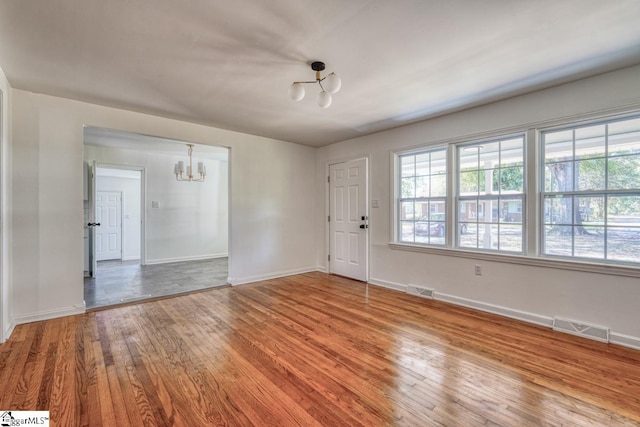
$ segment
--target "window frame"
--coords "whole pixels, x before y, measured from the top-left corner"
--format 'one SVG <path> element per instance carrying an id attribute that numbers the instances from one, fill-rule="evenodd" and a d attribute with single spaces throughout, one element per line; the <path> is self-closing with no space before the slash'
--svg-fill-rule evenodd
<path id="1" fill-rule="evenodd" d="M 455 245 L 456 249 L 478 252 L 485 252 L 503 254 L 525 255 L 527 251 L 527 202 L 528 194 L 527 190 L 528 176 L 528 144 L 526 131 L 503 134 L 489 138 L 469 140 L 462 143 L 452 144 L 456 153 L 455 160 L 455 177 L 456 183 L 453 198 L 453 207 L 455 214 L 454 221 Z M 479 214 L 481 205 L 483 212 L 487 209 L 478 202 L 482 201 L 498 200 L 498 209 L 502 199 L 509 199 L 509 194 L 495 193 L 485 194 L 470 195 L 462 195 L 460 185 L 459 178 L 461 171 L 461 163 L 460 159 L 461 153 L 465 148 L 503 142 L 517 138 L 522 138 L 522 192 L 513 194 L 513 198 L 521 198 L 521 234 L 520 251 L 512 251 L 500 249 L 473 248 L 461 245 L 461 228 L 459 202 L 464 201 L 476 201 Z M 483 222 L 476 221 L 476 227 L 480 227 Z M 497 169 L 504 169 L 499 161 Z M 505 223 L 497 221 L 498 228 Z M 502 147 L 498 153 L 499 159 L 502 154 Z M 477 171 L 486 170 L 481 168 L 479 163 Z M 498 247 L 501 241 L 498 240 Z"/>
<path id="2" fill-rule="evenodd" d="M 444 145 L 436 145 L 394 153 L 393 159 L 394 167 L 392 168 L 394 177 L 394 203 L 391 205 L 394 212 L 392 216 L 392 227 L 394 231 L 394 241 L 403 244 L 410 244 L 433 247 L 444 248 L 449 245 L 448 232 L 448 219 L 450 210 L 449 195 L 449 158 L 450 154 L 448 146 Z M 445 192 L 443 196 L 433 196 L 408 198 L 402 197 L 402 158 L 412 156 L 416 157 L 420 155 L 435 153 L 433 152 L 444 152 L 444 157 L 445 171 L 444 175 L 445 179 Z M 415 228 L 413 234 L 414 242 L 402 241 L 402 234 L 403 221 L 401 212 L 403 202 L 412 200 L 414 204 L 419 200 L 429 204 L 429 217 L 431 213 L 431 201 L 436 200 L 444 204 L 444 220 L 434 222 L 443 224 L 444 229 L 441 236 L 435 237 L 443 237 L 443 243 L 431 243 L 431 233 L 426 234 L 428 242 L 415 242 L 416 235 Z M 431 157 L 429 160 L 429 175 L 413 175 L 413 179 L 421 176 L 428 176 L 430 179 L 435 174 L 431 174 Z M 425 221 L 419 221 L 425 223 L 430 229 L 431 217 Z M 416 222 L 415 217 L 412 221 L 415 227 Z"/>
<path id="3" fill-rule="evenodd" d="M 538 203 L 539 231 L 535 236 L 538 241 L 539 250 L 537 255 L 543 258 L 564 260 L 570 262 L 579 262 L 617 266 L 628 266 L 632 268 L 640 268 L 640 262 L 607 259 L 608 233 L 607 229 L 611 227 L 607 218 L 602 226 L 605 230 L 603 241 L 603 258 L 597 258 L 575 255 L 575 237 L 572 231 L 571 238 L 572 242 L 571 247 L 572 255 L 552 254 L 545 252 L 546 235 L 545 228 L 549 224 L 545 221 L 546 213 L 546 199 L 565 196 L 572 197 L 572 214 L 571 224 L 560 224 L 572 227 L 576 227 L 574 205 L 576 198 L 585 197 L 600 197 L 604 199 L 605 213 L 607 209 L 607 199 L 611 196 L 633 196 L 640 197 L 640 186 L 635 189 L 608 189 L 609 175 L 609 169 L 608 165 L 609 159 L 619 157 L 609 155 L 609 125 L 630 120 L 640 120 L 640 112 L 633 113 L 608 117 L 602 117 L 598 119 L 572 122 L 550 127 L 537 129 L 539 144 L 537 155 L 538 160 L 537 171 L 539 177 L 537 197 Z M 575 164 L 586 159 L 580 159 L 576 154 L 576 130 L 592 127 L 604 125 L 604 154 L 601 158 L 605 161 L 604 174 L 604 188 L 596 190 L 591 189 L 581 190 L 577 188 Z M 561 190 L 547 191 L 546 184 L 546 168 L 547 164 L 544 135 L 550 133 L 564 131 L 572 131 L 572 153 L 571 160 L 564 161 L 574 164 L 572 168 L 572 190 Z"/>
<path id="4" fill-rule="evenodd" d="M 605 262 L 595 259 L 564 258 L 543 256 L 541 236 L 543 234 L 544 210 L 541 182 L 544 183 L 540 171 L 544 166 L 544 158 L 541 158 L 541 132 L 556 129 L 569 128 L 606 122 L 620 121 L 640 117 L 640 105 L 632 107 L 624 107 L 578 115 L 523 123 L 502 129 L 437 140 L 431 142 L 390 151 L 391 188 L 390 197 L 390 237 L 389 249 L 512 264 L 534 267 L 552 268 L 587 273 L 605 274 L 626 277 L 640 278 L 640 267 L 639 263 Z M 525 166 L 524 170 L 525 188 L 524 194 L 526 199 L 522 209 L 527 218 L 527 222 L 524 228 L 524 253 L 516 254 L 505 252 L 490 252 L 483 250 L 472 250 L 454 247 L 455 239 L 454 227 L 448 226 L 446 246 L 431 246 L 402 242 L 398 239 L 397 232 L 398 164 L 398 156 L 406 153 L 423 151 L 439 147 L 447 147 L 447 169 L 452 172 L 457 166 L 456 146 L 476 141 L 498 139 L 510 134 L 512 135 L 525 134 Z M 450 171 L 447 175 L 448 201 L 447 224 L 458 223 L 456 207 L 454 200 L 456 193 L 453 189 L 458 185 Z"/>

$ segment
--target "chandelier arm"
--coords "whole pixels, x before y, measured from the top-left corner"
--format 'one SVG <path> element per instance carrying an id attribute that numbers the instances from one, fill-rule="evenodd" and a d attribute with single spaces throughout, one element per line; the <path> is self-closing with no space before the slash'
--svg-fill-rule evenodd
<path id="1" fill-rule="evenodd" d="M 323 92 L 327 92 L 326 91 L 323 86 L 321 82 L 322 82 L 322 80 L 325 80 L 323 79 L 321 80 L 318 80 L 317 82 L 321 88 Z"/>
<path id="2" fill-rule="evenodd" d="M 294 81 L 293 84 L 308 84 L 317 83 L 317 80 L 313 80 L 315 81 Z"/>

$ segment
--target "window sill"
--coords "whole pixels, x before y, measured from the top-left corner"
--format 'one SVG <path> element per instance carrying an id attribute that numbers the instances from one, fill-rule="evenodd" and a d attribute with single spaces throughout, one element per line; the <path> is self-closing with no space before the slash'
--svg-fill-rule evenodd
<path id="1" fill-rule="evenodd" d="M 637 278 L 640 278 L 640 268 L 636 267 L 577 261 L 525 256 L 500 253 L 493 253 L 437 247 L 432 247 L 402 243 L 390 242 L 389 247 L 394 250 L 398 250 L 464 258 L 497 262 L 516 264 L 539 267 L 551 268 L 584 272 L 604 274 Z"/>

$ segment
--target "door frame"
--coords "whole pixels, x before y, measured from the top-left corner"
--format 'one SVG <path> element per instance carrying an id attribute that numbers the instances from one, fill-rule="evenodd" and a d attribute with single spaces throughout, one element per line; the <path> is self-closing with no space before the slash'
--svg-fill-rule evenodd
<path id="1" fill-rule="evenodd" d="M 8 229 L 5 225 L 8 216 L 6 211 L 5 196 L 5 187 L 7 183 L 8 176 L 7 171 L 8 169 L 6 152 L 7 148 L 7 142 L 4 137 L 6 127 L 9 124 L 5 122 L 5 111 L 4 98 L 5 94 L 0 87 L 0 344 L 5 342 L 11 332 L 13 320 L 10 318 L 9 307 L 8 282 L 4 279 L 8 277 L 7 270 L 9 268 L 8 257 L 9 251 L 4 249 L 8 239 L 6 235 Z M 8 324 L 5 324 L 6 317 Z"/>
<path id="2" fill-rule="evenodd" d="M 370 179 L 371 173 L 370 168 L 371 162 L 369 153 L 362 155 L 344 158 L 337 158 L 326 161 L 325 166 L 324 180 L 325 184 L 325 214 L 324 218 L 328 221 L 324 221 L 325 227 L 325 259 L 326 265 L 325 272 L 330 274 L 330 259 L 331 251 L 330 228 L 330 224 L 328 220 L 331 210 L 330 199 L 330 184 L 329 180 L 330 172 L 330 166 L 351 161 L 365 159 L 367 172 L 365 178 L 365 192 L 367 200 L 366 207 L 366 214 L 368 218 L 368 222 L 369 226 L 366 230 L 367 236 L 367 242 L 365 246 L 365 253 L 363 259 L 366 259 L 365 278 L 365 282 L 368 282 L 370 278 L 370 252 L 371 240 L 370 236 L 371 224 L 371 219 L 369 201 L 371 200 L 370 187 Z"/>
<path id="3" fill-rule="evenodd" d="M 92 172 L 89 203 L 89 222 L 95 222 L 97 183 L 96 171 L 100 168 L 128 170 L 139 171 L 141 176 L 140 181 L 140 212 L 141 216 L 140 233 L 140 265 L 146 265 L 146 225 L 147 221 L 146 202 L 146 168 L 141 166 L 101 163 L 94 161 L 91 173 Z M 90 277 L 95 277 L 96 252 L 95 243 L 95 229 L 90 232 L 89 246 L 90 270 Z M 121 240 L 122 247 L 124 247 L 124 236 Z M 124 198 L 122 198 L 122 204 L 124 204 Z"/>

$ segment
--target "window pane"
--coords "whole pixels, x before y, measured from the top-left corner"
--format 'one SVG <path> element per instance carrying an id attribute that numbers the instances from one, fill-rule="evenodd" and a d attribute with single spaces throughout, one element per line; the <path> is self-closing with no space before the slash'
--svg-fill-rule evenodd
<path id="1" fill-rule="evenodd" d="M 445 168 L 446 162 L 446 150 L 445 149 L 434 151 L 430 153 L 431 159 L 431 173 L 439 172 L 443 172 Z"/>
<path id="2" fill-rule="evenodd" d="M 609 138 L 608 142 L 609 146 L 609 155 L 614 156 L 637 153 L 640 153 L 640 118 L 636 119 L 628 120 L 609 124 L 608 128 Z"/>
<path id="3" fill-rule="evenodd" d="M 554 192 L 573 191 L 574 175 L 574 162 L 562 162 L 558 163 L 552 163 L 545 166 L 545 180 L 546 186 L 545 191 Z"/>
<path id="4" fill-rule="evenodd" d="M 523 153 L 524 139 L 521 137 L 518 138 L 504 141 L 501 144 L 500 164 L 502 167 L 509 166 L 519 166 L 523 165 L 524 154 Z"/>
<path id="5" fill-rule="evenodd" d="M 478 238 L 477 242 L 478 244 L 477 249 L 498 250 L 498 243 L 497 234 L 498 226 L 489 224 L 478 224 Z"/>
<path id="6" fill-rule="evenodd" d="M 431 197 L 442 197 L 446 196 L 446 174 L 439 174 L 437 175 L 431 175 Z"/>
<path id="7" fill-rule="evenodd" d="M 499 215 L 498 198 L 494 199 L 485 199 L 479 200 L 478 205 L 478 222 L 498 222 Z"/>
<path id="8" fill-rule="evenodd" d="M 522 167 L 512 167 L 500 170 L 499 183 L 499 189 L 500 193 L 514 193 L 512 192 L 522 193 L 524 190 L 524 173 Z"/>
<path id="9" fill-rule="evenodd" d="M 415 196 L 415 178 L 411 177 L 412 178 L 402 178 L 401 183 L 401 198 L 414 198 Z"/>
<path id="10" fill-rule="evenodd" d="M 544 245 L 543 252 L 548 255 L 565 256 L 572 256 L 573 250 L 572 227 L 545 226 Z"/>
<path id="11" fill-rule="evenodd" d="M 415 156 L 402 156 L 401 158 L 400 156 L 401 168 L 401 176 L 404 177 L 411 176 L 415 176 Z"/>
<path id="12" fill-rule="evenodd" d="M 596 125 L 598 126 L 593 126 L 575 129 L 575 158 L 578 159 L 601 157 L 605 157 L 605 125 Z"/>
<path id="13" fill-rule="evenodd" d="M 472 146 L 468 146 L 460 147 L 458 151 L 459 153 L 459 168 L 465 170 L 477 170 L 479 166 L 479 152 L 480 148 L 477 144 Z"/>
<path id="14" fill-rule="evenodd" d="M 617 225 L 621 226 L 626 225 L 640 225 L 635 223 L 640 222 L 640 195 L 634 195 L 630 196 L 609 196 L 607 200 L 607 215 L 608 225 Z"/>
<path id="15" fill-rule="evenodd" d="M 414 223 L 412 222 L 402 221 L 401 224 L 401 241 L 406 242 L 413 242 L 414 240 Z"/>
<path id="16" fill-rule="evenodd" d="M 575 196 L 575 203 L 577 210 L 574 214 L 575 218 L 574 219 L 575 224 L 579 226 L 581 225 L 600 226 L 599 232 L 603 232 L 603 228 L 605 224 L 605 211 L 604 213 L 605 200 L 605 196 Z"/>
<path id="17" fill-rule="evenodd" d="M 425 154 L 416 155 L 415 157 L 416 161 L 416 176 L 422 176 L 427 175 L 430 173 L 429 162 L 429 153 L 425 153 Z"/>
<path id="18" fill-rule="evenodd" d="M 632 226 L 624 226 L 620 227 L 609 227 L 607 234 L 607 259 L 624 262 L 632 262 L 636 263 L 640 262 L 640 227 Z M 640 225 L 636 220 L 632 225 Z"/>
<path id="19" fill-rule="evenodd" d="M 479 165 L 480 168 L 489 169 L 493 168 L 495 166 L 499 165 L 500 155 L 500 142 L 493 142 L 491 143 L 485 143 L 480 145 L 479 156 L 480 154 Z"/>
<path id="20" fill-rule="evenodd" d="M 415 223 L 415 232 L 416 236 L 429 236 L 429 223 L 425 221 L 419 221 Z"/>
<path id="21" fill-rule="evenodd" d="M 402 201 L 401 203 L 401 207 L 400 216 L 401 220 L 413 220 L 415 219 L 414 210 L 414 202 L 412 201 Z"/>
<path id="22" fill-rule="evenodd" d="M 555 162 L 573 159 L 573 130 L 566 130 L 568 131 L 551 132 L 543 133 L 545 159 L 545 163 Z"/>
<path id="23" fill-rule="evenodd" d="M 509 223 L 522 224 L 523 220 L 523 203 L 522 198 L 516 198 L 512 199 L 500 199 L 500 222 L 505 223 Z"/>
<path id="24" fill-rule="evenodd" d="M 578 186 L 577 190 L 605 190 L 605 176 L 606 158 L 598 158 L 600 159 L 584 160 L 576 162 L 576 169 L 577 175 L 576 179 Z"/>
<path id="25" fill-rule="evenodd" d="M 594 227 L 575 226 L 574 229 L 575 242 L 574 243 L 574 257 L 591 258 L 603 260 L 604 258 L 604 234 L 601 229 Z"/>
<path id="26" fill-rule="evenodd" d="M 415 204 L 415 210 L 414 214 L 415 220 L 420 220 L 427 219 L 429 214 L 429 202 L 427 201 L 416 201 Z"/>
<path id="27" fill-rule="evenodd" d="M 499 244 L 500 250 L 504 251 L 519 252 L 523 252 L 523 231 L 522 226 L 518 225 L 505 224 L 501 224 L 500 227 L 500 235 L 499 233 L 500 240 Z"/>
<path id="28" fill-rule="evenodd" d="M 612 190 L 621 189 L 640 189 L 640 154 L 636 155 L 633 155 L 614 157 L 608 159 L 608 189 Z"/>
<path id="29" fill-rule="evenodd" d="M 424 198 L 429 197 L 429 176 L 421 176 L 416 178 L 416 185 L 415 192 L 416 190 L 415 197 L 418 198 Z"/>
<path id="30" fill-rule="evenodd" d="M 465 233 L 459 235 L 458 241 L 458 245 L 463 248 L 477 248 L 478 237 L 477 232 L 478 234 L 478 227 L 476 223 L 466 223 L 467 227 Z"/>
<path id="31" fill-rule="evenodd" d="M 544 220 L 545 224 L 570 225 L 573 223 L 572 215 L 573 209 L 573 198 L 570 196 L 562 197 L 564 196 L 558 196 L 554 197 L 549 197 L 545 198 L 545 204 L 544 208 L 545 216 Z"/>
<path id="32" fill-rule="evenodd" d="M 459 178 L 460 194 L 463 195 L 474 195 L 478 194 L 479 189 L 478 185 L 479 179 L 479 174 L 477 170 L 475 171 L 466 171 L 459 174 L 460 180 Z"/>

